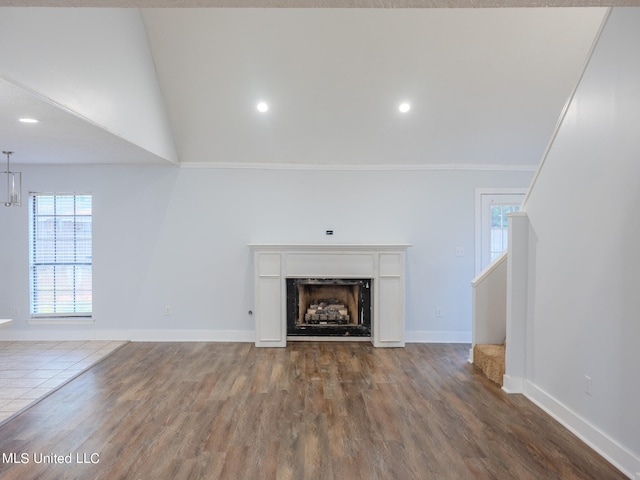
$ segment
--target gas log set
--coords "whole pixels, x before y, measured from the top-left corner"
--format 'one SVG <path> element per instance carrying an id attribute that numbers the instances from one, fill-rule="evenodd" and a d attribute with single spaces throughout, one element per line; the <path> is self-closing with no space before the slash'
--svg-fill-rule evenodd
<path id="1" fill-rule="evenodd" d="M 287 288 L 287 336 L 371 336 L 371 279 L 363 279 L 289 278 L 286 282 Z"/>
<path id="2" fill-rule="evenodd" d="M 307 310 L 304 316 L 305 323 L 314 324 L 345 324 L 350 322 L 350 316 L 348 310 L 345 304 L 341 303 L 336 299 L 321 299 L 315 303 L 311 304 Z"/>

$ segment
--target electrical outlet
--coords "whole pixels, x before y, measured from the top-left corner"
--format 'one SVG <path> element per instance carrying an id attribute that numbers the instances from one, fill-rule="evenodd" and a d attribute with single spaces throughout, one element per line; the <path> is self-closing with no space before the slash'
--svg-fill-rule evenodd
<path id="1" fill-rule="evenodd" d="M 463 257 L 465 253 L 464 248 L 462 247 L 456 247 L 456 252 L 455 250 L 456 257 Z"/>
<path id="2" fill-rule="evenodd" d="M 441 307 L 437 307 L 435 313 L 436 317 L 442 317 L 442 309 Z"/>
<path id="3" fill-rule="evenodd" d="M 172 315 L 172 310 L 171 306 L 165 306 L 164 312 L 166 316 Z"/>
<path id="4" fill-rule="evenodd" d="M 19 311 L 18 307 L 14 307 L 13 312 L 14 315 L 18 315 Z"/>
<path id="5" fill-rule="evenodd" d="M 586 394 L 591 395 L 592 395 L 592 378 L 589 376 L 585 375 L 584 380 L 584 389 Z"/>

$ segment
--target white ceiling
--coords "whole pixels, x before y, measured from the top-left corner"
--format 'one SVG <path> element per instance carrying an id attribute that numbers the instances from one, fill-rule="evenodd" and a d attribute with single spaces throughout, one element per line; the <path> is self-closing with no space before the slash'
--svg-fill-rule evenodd
<path id="1" fill-rule="evenodd" d="M 141 11 L 181 163 L 186 166 L 211 165 L 373 165 L 415 166 L 458 165 L 527 167 L 538 163 L 565 102 L 576 83 L 605 10 L 580 8 L 562 9 L 361 9 L 148 8 Z M 8 82 L 0 81 L 0 139 L 10 139 L 15 163 L 113 163 L 116 157 L 134 165 L 167 162 L 86 120 Z M 14 119 L 25 114 L 51 119 L 50 127 L 16 124 Z M 259 100 L 269 101 L 270 111 L 261 115 L 254 107 Z M 410 112 L 400 115 L 396 105 L 405 100 L 413 104 Z"/>
<path id="2" fill-rule="evenodd" d="M 14 152 L 11 158 L 11 163 L 90 164 L 102 164 L 123 163 L 120 159 L 129 159 L 129 163 L 144 164 L 156 164 L 162 162 L 157 156 L 109 132 L 72 112 L 37 95 L 0 78 L 0 149 Z M 34 118 L 39 120 L 39 124 L 24 124 L 15 120 L 20 118 Z"/>
<path id="3" fill-rule="evenodd" d="M 409 10 L 357 9 L 345 10 L 323 9 L 153 9 L 142 12 L 181 159 L 184 164 L 219 163 L 333 164 L 340 165 L 506 164 L 537 165 L 564 104 L 580 74 L 602 16 L 602 11 L 534 9 L 433 9 Z M 409 101 L 413 109 L 403 116 L 396 110 L 399 102 Z M 272 108 L 263 116 L 254 107 L 263 98 Z"/>
<path id="4" fill-rule="evenodd" d="M 0 0 L 0 6 L 39 7 L 114 7 L 157 8 L 161 7 L 180 8 L 210 7 L 221 8 L 509 8 L 532 7 L 578 7 L 619 6 L 640 6 L 640 0 L 611 0 L 607 1 L 597 0 Z"/>

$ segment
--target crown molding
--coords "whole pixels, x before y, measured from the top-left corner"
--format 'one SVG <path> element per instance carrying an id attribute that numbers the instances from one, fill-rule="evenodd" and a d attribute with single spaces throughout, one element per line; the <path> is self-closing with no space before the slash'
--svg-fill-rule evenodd
<path id="1" fill-rule="evenodd" d="M 179 167 L 189 169 L 232 169 L 265 170 L 291 170 L 314 171 L 498 171 L 521 172 L 536 172 L 537 165 L 479 164 L 364 164 L 360 165 L 350 164 L 310 164 L 288 163 L 262 163 L 216 162 L 207 163 L 201 162 L 182 162 Z"/>
<path id="2" fill-rule="evenodd" d="M 148 8 L 326 8 L 479 8 L 536 8 L 559 7 L 611 7 L 640 6 L 640 0 L 611 0 L 607 1 L 597 0 L 0 0 L 0 6 L 33 7 L 75 7 Z"/>

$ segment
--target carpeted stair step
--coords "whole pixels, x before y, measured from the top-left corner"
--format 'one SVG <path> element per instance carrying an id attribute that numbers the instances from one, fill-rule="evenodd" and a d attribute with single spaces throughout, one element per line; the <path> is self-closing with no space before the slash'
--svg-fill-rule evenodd
<path id="1" fill-rule="evenodd" d="M 490 380 L 502 386 L 503 382 L 503 376 L 505 372 L 505 354 L 506 344 L 475 344 L 473 352 L 473 363 L 481 369 Z"/>

